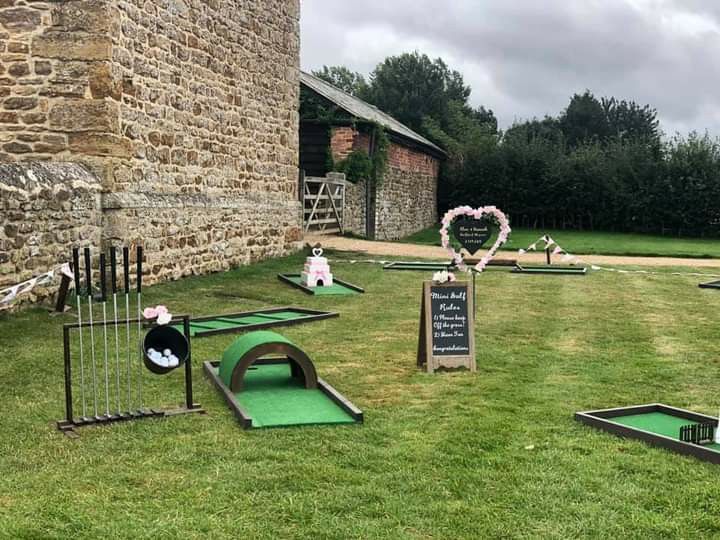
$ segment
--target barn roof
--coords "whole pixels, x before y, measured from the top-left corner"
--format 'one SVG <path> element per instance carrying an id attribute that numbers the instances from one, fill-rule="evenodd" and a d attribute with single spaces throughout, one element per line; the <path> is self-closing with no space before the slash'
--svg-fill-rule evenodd
<path id="1" fill-rule="evenodd" d="M 427 139 L 374 106 L 345 92 L 321 79 L 305 72 L 300 71 L 300 82 L 307 87 L 346 111 L 353 116 L 368 121 L 378 123 L 391 132 L 440 154 L 446 155 L 445 151 Z"/>

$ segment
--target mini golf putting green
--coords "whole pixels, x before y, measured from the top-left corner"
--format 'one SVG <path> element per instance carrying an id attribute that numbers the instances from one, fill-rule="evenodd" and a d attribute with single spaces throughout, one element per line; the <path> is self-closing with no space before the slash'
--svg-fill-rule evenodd
<path id="1" fill-rule="evenodd" d="M 419 271 L 440 271 L 445 270 L 452 271 L 458 268 L 453 262 L 444 263 L 440 262 L 408 262 L 396 261 L 383 265 L 383 270 L 396 270 Z M 516 261 L 512 259 L 492 259 L 487 266 L 490 267 L 507 267 L 516 265 Z M 468 266 L 476 265 L 479 259 L 466 259 L 465 262 Z"/>
<path id="2" fill-rule="evenodd" d="M 434 271 L 451 270 L 456 267 L 451 263 L 435 263 L 429 262 L 425 263 L 419 262 L 392 262 L 387 264 L 383 265 L 383 270 L 398 270 L 421 271 Z"/>
<path id="3" fill-rule="evenodd" d="M 363 421 L 363 413 L 328 384 L 318 377 L 314 365 L 308 356 L 287 338 L 272 331 L 264 330 L 247 333 L 237 338 L 225 350 L 220 362 L 205 362 L 203 366 L 206 375 L 221 394 L 243 428 L 273 427 L 321 424 L 359 423 Z"/>
<path id="4" fill-rule="evenodd" d="M 195 318 L 190 320 L 190 337 L 205 337 L 218 334 L 243 332 L 281 326 L 287 326 L 331 318 L 338 317 L 338 313 L 291 307 L 283 307 L 237 313 Z M 176 329 L 182 331 L 182 326 L 177 324 Z"/>
<path id="5" fill-rule="evenodd" d="M 279 363 L 270 360 L 265 363 L 256 363 L 249 368 L 245 377 L 243 390 L 239 392 L 228 391 L 232 397 L 236 407 L 250 421 L 248 426 L 239 418 L 244 427 L 251 428 L 329 424 L 349 424 L 358 423 L 357 419 L 331 399 L 320 386 L 314 389 L 307 389 L 296 378 L 292 377 L 290 365 L 286 360 Z M 219 363 L 206 363 L 205 371 L 211 370 L 211 378 L 222 383 L 219 377 Z"/>
<path id="6" fill-rule="evenodd" d="M 699 286 L 701 288 L 707 288 L 720 289 L 720 280 L 716 281 L 708 282 L 704 283 L 700 283 Z"/>
<path id="7" fill-rule="evenodd" d="M 513 273 L 538 274 L 572 275 L 584 275 L 588 272 L 586 267 L 566 266 L 546 265 L 534 266 L 521 265 L 517 264 L 512 270 Z"/>
<path id="8" fill-rule="evenodd" d="M 684 426 L 712 423 L 717 426 L 717 418 L 661 404 L 650 404 L 637 406 L 581 412 L 575 414 L 576 420 L 591 426 L 622 436 L 636 439 L 680 453 L 715 463 L 720 463 L 720 445 L 713 443 L 698 445 L 680 440 L 680 428 Z"/>
<path id="9" fill-rule="evenodd" d="M 301 274 L 279 274 L 278 279 L 292 286 L 301 290 L 306 293 L 319 296 L 332 295 L 351 295 L 365 293 L 364 289 L 358 286 L 333 278 L 333 285 L 328 287 L 308 287 L 302 284 Z"/>

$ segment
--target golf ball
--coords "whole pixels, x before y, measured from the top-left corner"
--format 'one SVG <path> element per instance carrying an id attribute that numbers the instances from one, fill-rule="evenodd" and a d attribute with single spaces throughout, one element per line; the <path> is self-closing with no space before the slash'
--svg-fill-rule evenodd
<path id="1" fill-rule="evenodd" d="M 168 357 L 172 354 L 172 351 L 168 348 L 167 348 L 163 350 L 163 356 Z"/>

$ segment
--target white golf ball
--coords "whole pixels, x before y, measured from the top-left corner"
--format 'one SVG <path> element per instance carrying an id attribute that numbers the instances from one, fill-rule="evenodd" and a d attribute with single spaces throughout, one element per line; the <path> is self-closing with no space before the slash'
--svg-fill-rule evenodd
<path id="1" fill-rule="evenodd" d="M 157 351 L 153 348 L 149 348 L 147 351 L 149 355 L 152 355 Z"/>
<path id="2" fill-rule="evenodd" d="M 163 356 L 168 357 L 172 354 L 172 351 L 168 348 L 167 348 L 163 350 Z"/>

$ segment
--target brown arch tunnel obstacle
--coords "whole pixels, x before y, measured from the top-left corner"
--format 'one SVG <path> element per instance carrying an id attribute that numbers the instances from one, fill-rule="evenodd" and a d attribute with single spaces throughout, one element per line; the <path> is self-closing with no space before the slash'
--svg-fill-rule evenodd
<path id="1" fill-rule="evenodd" d="M 359 423 L 363 423 L 363 413 L 333 387 L 318 376 L 315 367 L 307 354 L 285 337 L 272 331 L 255 331 L 240 336 L 225 351 L 220 361 L 207 361 L 202 365 L 205 374 L 220 393 L 242 427 L 246 429 L 287 426 Z"/>
<path id="2" fill-rule="evenodd" d="M 303 351 L 282 335 L 269 331 L 256 331 L 244 335 L 235 340 L 232 345 L 225 350 L 219 368 L 219 376 L 226 386 L 233 392 L 242 392 L 244 378 L 249 367 L 258 360 L 268 355 L 276 355 L 287 358 L 290 364 L 292 377 L 303 379 L 305 388 L 314 390 L 318 385 L 318 378 L 314 365 L 310 359 Z"/>

